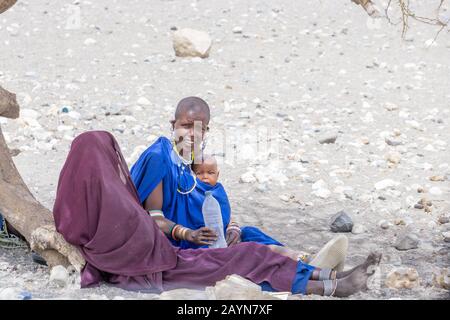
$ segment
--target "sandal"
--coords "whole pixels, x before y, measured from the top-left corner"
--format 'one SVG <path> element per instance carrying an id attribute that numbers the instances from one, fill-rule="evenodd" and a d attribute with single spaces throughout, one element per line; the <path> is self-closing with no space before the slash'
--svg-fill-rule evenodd
<path id="1" fill-rule="evenodd" d="M 343 235 L 339 235 L 328 242 L 308 263 L 308 264 L 322 269 L 327 268 L 333 269 L 337 271 L 343 271 L 348 247 L 348 238 Z"/>

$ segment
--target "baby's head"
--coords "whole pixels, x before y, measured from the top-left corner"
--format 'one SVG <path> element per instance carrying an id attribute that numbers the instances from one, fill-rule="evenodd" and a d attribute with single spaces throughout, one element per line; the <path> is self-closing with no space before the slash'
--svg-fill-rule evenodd
<path id="1" fill-rule="evenodd" d="M 213 186 L 217 184 L 219 176 L 219 172 L 217 162 L 215 158 L 211 155 L 204 155 L 202 163 L 197 163 L 199 164 L 193 163 L 192 168 L 198 179 Z"/>

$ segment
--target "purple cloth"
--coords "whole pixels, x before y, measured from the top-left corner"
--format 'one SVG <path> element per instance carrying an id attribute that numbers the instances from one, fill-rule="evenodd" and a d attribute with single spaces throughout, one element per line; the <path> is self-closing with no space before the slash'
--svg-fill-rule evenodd
<path id="1" fill-rule="evenodd" d="M 81 287 L 87 287 L 105 281 L 125 289 L 159 291 L 183 287 L 192 288 L 200 288 L 212 285 L 231 274 L 237 274 L 257 283 L 268 282 L 275 290 L 290 291 L 297 273 L 297 262 L 272 251 L 266 246 L 255 243 L 241 243 L 228 248 L 218 249 L 192 249 L 182 250 L 173 246 L 154 221 L 141 206 L 127 167 L 116 140 L 109 132 L 93 131 L 81 134 L 73 142 L 68 157 L 60 175 L 53 212 L 57 231 L 62 234 L 66 241 L 78 247 L 87 262 L 81 273 Z"/>

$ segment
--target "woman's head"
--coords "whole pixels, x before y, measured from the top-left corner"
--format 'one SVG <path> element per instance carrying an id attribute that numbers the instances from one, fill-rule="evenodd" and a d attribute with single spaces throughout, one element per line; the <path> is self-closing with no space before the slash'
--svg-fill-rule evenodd
<path id="1" fill-rule="evenodd" d="M 178 103 L 175 114 L 175 118 L 171 122 L 174 133 L 174 139 L 177 146 L 178 150 L 182 151 L 183 150 L 188 152 L 198 150 L 205 138 L 205 134 L 209 129 L 210 113 L 210 109 L 207 103 L 203 99 L 196 97 L 188 97 L 183 99 Z"/>

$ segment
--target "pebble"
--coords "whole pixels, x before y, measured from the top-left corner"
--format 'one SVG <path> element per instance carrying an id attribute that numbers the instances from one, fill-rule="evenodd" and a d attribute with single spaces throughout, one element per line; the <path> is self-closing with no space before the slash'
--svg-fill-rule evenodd
<path id="1" fill-rule="evenodd" d="M 91 38 L 87 38 L 84 42 L 85 45 L 92 45 L 96 43 L 97 42 L 96 40 Z"/>
<path id="2" fill-rule="evenodd" d="M 353 227 L 351 232 L 354 234 L 361 234 L 366 232 L 367 231 L 365 227 L 364 226 L 364 225 L 357 223 L 355 223 Z"/>
<path id="3" fill-rule="evenodd" d="M 436 270 L 433 274 L 433 285 L 437 287 L 444 288 L 442 289 L 450 290 L 450 271 L 447 269 L 443 269 L 436 272 Z"/>
<path id="4" fill-rule="evenodd" d="M 137 100 L 137 104 L 141 106 L 147 106 L 151 104 L 149 100 L 145 97 L 141 97 Z"/>
<path id="5" fill-rule="evenodd" d="M 320 144 L 331 144 L 335 143 L 338 137 L 336 134 L 332 134 L 330 135 L 326 135 L 320 138 L 319 141 Z"/>
<path id="6" fill-rule="evenodd" d="M 401 141 L 390 138 L 385 138 L 386 145 L 387 144 L 391 146 L 398 146 L 404 144 Z"/>
<path id="7" fill-rule="evenodd" d="M 385 159 L 389 162 L 393 164 L 397 164 L 400 163 L 401 159 L 401 157 L 400 153 L 396 152 L 392 152 L 387 154 L 386 153 Z"/>
<path id="8" fill-rule="evenodd" d="M 446 231 L 448 232 L 443 232 L 442 235 L 444 239 L 444 241 L 448 243 L 449 241 L 450 243 L 450 231 Z"/>
<path id="9" fill-rule="evenodd" d="M 237 34 L 241 34 L 243 31 L 242 27 L 238 26 L 237 26 L 233 28 L 232 31 L 233 33 Z"/>
<path id="10" fill-rule="evenodd" d="M 442 224 L 446 224 L 450 222 L 450 217 L 448 216 L 440 216 L 438 220 L 439 223 Z"/>
<path id="11" fill-rule="evenodd" d="M 344 211 L 340 211 L 334 215 L 331 219 L 331 223 L 330 227 L 331 231 L 336 233 L 339 232 L 351 232 L 353 227 L 353 222 L 350 216 Z"/>
<path id="12" fill-rule="evenodd" d="M 327 188 L 327 184 L 322 180 L 319 180 L 312 185 L 312 194 L 316 195 L 316 196 L 321 198 L 324 199 L 328 198 L 331 194 L 331 191 Z"/>
<path id="13" fill-rule="evenodd" d="M 419 243 L 419 239 L 415 235 L 411 234 L 408 234 L 404 236 L 399 238 L 398 239 L 394 246 L 397 250 L 404 251 L 410 250 L 418 248 Z"/>
<path id="14" fill-rule="evenodd" d="M 67 270 L 64 266 L 58 265 L 54 267 L 53 267 L 51 271 L 49 281 L 54 284 L 60 287 L 65 287 L 67 284 L 69 280 L 69 274 Z"/>
<path id="15" fill-rule="evenodd" d="M 432 176 L 428 178 L 430 179 L 428 180 L 436 182 L 441 181 L 445 181 L 445 177 L 443 176 Z"/>
<path id="16" fill-rule="evenodd" d="M 383 190 L 388 188 L 392 188 L 398 186 L 400 183 L 391 179 L 387 179 L 380 181 L 374 184 L 376 190 Z"/>
<path id="17" fill-rule="evenodd" d="M 390 102 L 386 102 L 384 106 L 387 111 L 394 111 L 399 109 L 398 105 L 395 104 Z"/>
<path id="18" fill-rule="evenodd" d="M 388 229 L 392 224 L 386 220 L 380 220 L 378 223 L 379 226 L 383 229 Z"/>
<path id="19" fill-rule="evenodd" d="M 253 173 L 252 172 L 248 172 L 241 175 L 240 180 L 241 183 L 253 183 L 257 181 Z"/>
<path id="20" fill-rule="evenodd" d="M 420 278 L 419 280 L 419 275 L 416 269 L 412 268 L 400 267 L 402 268 L 397 268 L 389 273 L 386 279 L 385 283 L 388 288 L 395 289 L 411 289 L 419 286 Z"/>
<path id="21" fill-rule="evenodd" d="M 441 189 L 437 187 L 433 187 L 429 189 L 429 194 L 438 196 L 441 195 L 443 194 L 441 193 L 443 193 Z"/>

